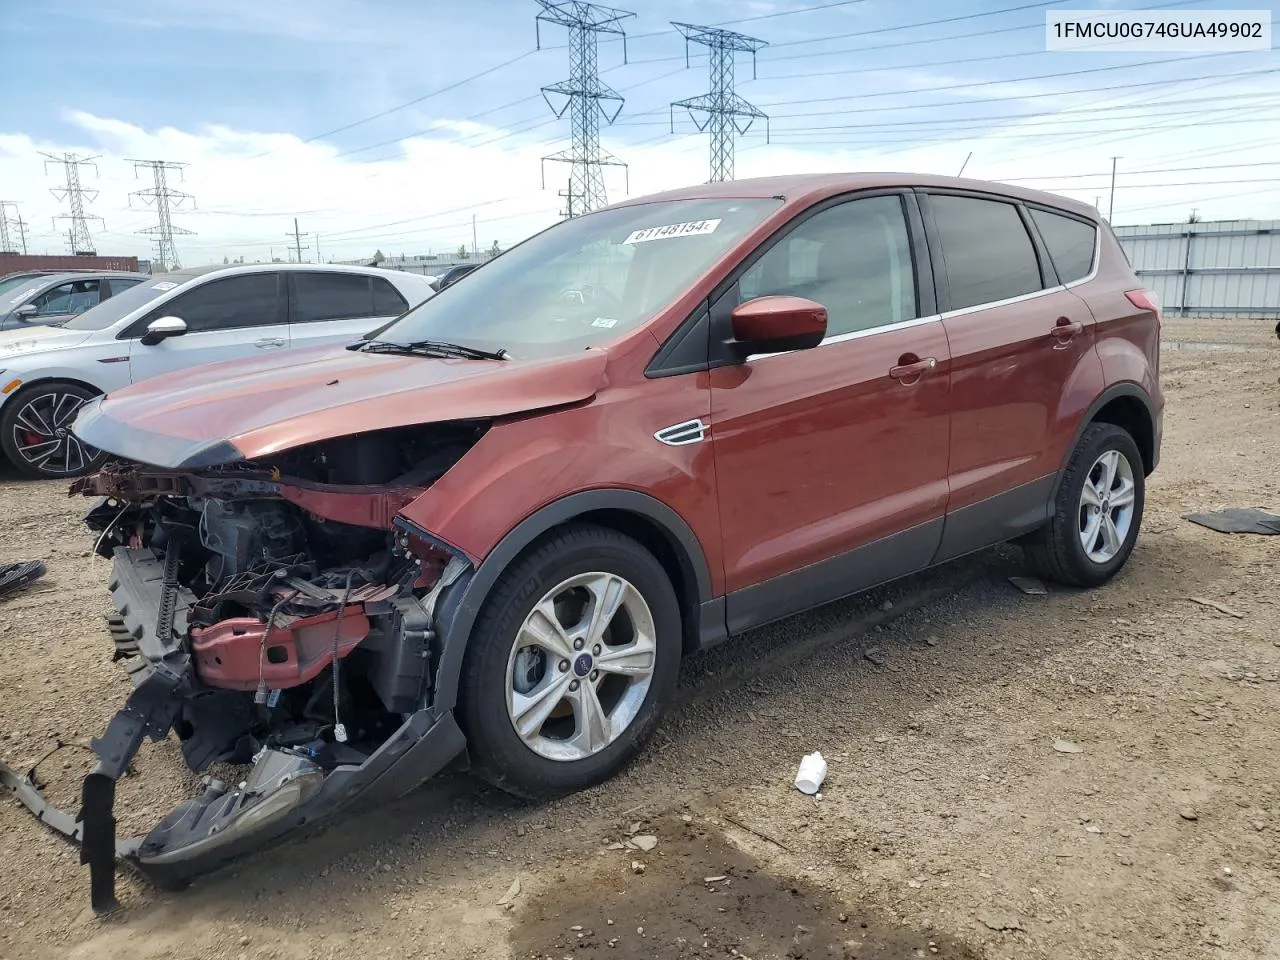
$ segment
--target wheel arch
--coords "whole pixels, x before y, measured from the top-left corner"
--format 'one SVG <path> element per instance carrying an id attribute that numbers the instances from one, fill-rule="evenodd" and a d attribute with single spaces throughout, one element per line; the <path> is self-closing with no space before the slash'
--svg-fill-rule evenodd
<path id="1" fill-rule="evenodd" d="M 1054 484 L 1053 494 L 1055 498 L 1066 465 L 1085 431 L 1094 423 L 1109 423 L 1126 430 L 1133 438 L 1142 457 L 1144 475 L 1149 476 L 1157 465 L 1158 451 L 1156 445 L 1156 413 L 1154 401 L 1137 383 L 1122 383 L 1111 386 L 1095 399 L 1079 422 Z"/>
<path id="2" fill-rule="evenodd" d="M 433 709 L 438 715 L 454 709 L 462 663 L 479 612 L 503 570 L 552 531 L 572 522 L 592 522 L 632 537 L 652 553 L 667 573 L 680 605 L 683 632 L 682 645 L 686 653 L 714 644 L 724 636 L 723 598 L 713 597 L 709 570 L 704 551 L 688 523 L 668 505 L 645 493 L 618 488 L 580 491 L 546 505 L 516 525 L 478 565 L 441 593 L 436 612 L 440 657 L 436 670 Z"/>
<path id="3" fill-rule="evenodd" d="M 73 385 L 89 391 L 95 396 L 102 395 L 105 391 L 101 388 L 80 377 L 72 375 L 45 374 L 36 379 L 24 380 L 21 386 L 10 395 L 5 398 L 6 402 L 0 410 L 7 409 L 13 400 L 37 388 L 54 383 Z"/>

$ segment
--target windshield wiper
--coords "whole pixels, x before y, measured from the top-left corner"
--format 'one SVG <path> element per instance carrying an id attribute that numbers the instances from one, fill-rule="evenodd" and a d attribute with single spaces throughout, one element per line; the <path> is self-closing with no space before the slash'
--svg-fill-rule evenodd
<path id="1" fill-rule="evenodd" d="M 419 354 L 425 356 L 502 361 L 510 359 L 511 354 L 503 348 L 496 351 L 487 351 L 449 342 L 432 340 L 422 340 L 403 344 L 378 340 L 371 340 L 351 345 L 347 348 L 363 352 Z"/>

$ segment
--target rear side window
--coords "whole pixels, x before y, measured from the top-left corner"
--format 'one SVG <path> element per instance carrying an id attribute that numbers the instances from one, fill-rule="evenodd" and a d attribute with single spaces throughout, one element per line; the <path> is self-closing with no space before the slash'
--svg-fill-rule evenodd
<path id="1" fill-rule="evenodd" d="M 372 280 L 373 292 L 373 307 L 374 315 L 379 317 L 388 316 L 398 316 L 407 310 L 410 305 L 394 286 L 388 280 L 375 276 Z"/>
<path id="2" fill-rule="evenodd" d="M 292 300 L 292 322 L 304 323 L 343 319 L 364 318 L 377 315 L 374 311 L 369 276 L 355 274 L 300 272 L 294 273 L 295 295 Z"/>
<path id="3" fill-rule="evenodd" d="M 1038 261 L 1032 241 L 1014 204 L 970 197 L 930 195 L 929 202 L 940 237 L 950 294 L 950 309 L 956 310 L 1024 295 L 1043 289 Z"/>
<path id="4" fill-rule="evenodd" d="M 1092 270 L 1096 244 L 1096 228 L 1091 224 L 1073 218 L 1031 208 L 1031 216 L 1048 250 L 1061 283 L 1069 283 L 1086 277 Z"/>

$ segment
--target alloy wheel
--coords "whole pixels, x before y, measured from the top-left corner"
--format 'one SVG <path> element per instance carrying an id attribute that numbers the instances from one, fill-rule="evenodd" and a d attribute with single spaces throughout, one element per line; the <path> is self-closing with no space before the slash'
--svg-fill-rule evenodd
<path id="1" fill-rule="evenodd" d="M 1079 536 L 1086 556 L 1094 563 L 1105 564 L 1119 554 L 1129 535 L 1134 516 L 1136 489 L 1132 464 L 1122 452 L 1113 449 L 1102 453 L 1087 473 L 1081 493 L 1079 507 Z"/>
<path id="2" fill-rule="evenodd" d="M 61 476 L 81 471 L 100 455 L 99 449 L 83 443 L 71 433 L 70 427 L 86 398 L 74 394 L 56 391 L 31 395 L 19 409 L 12 425 L 12 438 L 14 450 L 23 461 L 39 472 L 52 476 Z"/>
<path id="3" fill-rule="evenodd" d="M 612 573 L 592 572 L 571 577 L 545 593 L 523 621 L 508 658 L 506 700 L 510 721 L 523 743 L 540 756 L 557 761 L 576 761 L 598 754 L 621 736 L 640 713 L 653 680 L 657 650 L 653 616 L 645 599 L 630 582 Z"/>

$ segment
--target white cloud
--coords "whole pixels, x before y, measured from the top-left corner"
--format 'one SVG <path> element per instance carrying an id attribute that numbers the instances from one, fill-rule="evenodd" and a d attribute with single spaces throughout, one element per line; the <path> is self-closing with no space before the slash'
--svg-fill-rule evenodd
<path id="1" fill-rule="evenodd" d="M 305 143 L 292 134 L 236 129 L 224 125 L 150 129 L 122 119 L 69 110 L 64 115 L 81 133 L 67 142 L 38 142 L 21 133 L 0 133 L 0 175 L 7 197 L 20 200 L 32 250 L 64 251 L 51 219 L 66 210 L 48 192 L 62 183 L 57 167 L 46 172 L 39 152 L 97 154 L 100 178 L 85 170 L 85 186 L 101 191 L 89 211 L 106 218 L 106 229 L 94 232 L 100 252 L 149 255 L 149 239 L 134 232 L 155 222 L 155 213 L 127 195 L 151 183 L 137 178 L 128 158 L 179 160 L 189 164 L 176 187 L 194 195 L 197 206 L 174 209 L 173 222 L 198 233 L 177 241 L 182 260 L 189 265 L 242 255 L 251 260 L 283 255 L 295 215 L 302 231 L 317 235 L 325 258 L 443 251 L 471 244 L 473 214 L 479 245 L 513 242 L 556 220 L 568 167 L 547 164 L 547 189 L 541 188 L 541 158 L 567 145 L 567 121 L 553 122 L 518 135 L 479 123 L 438 118 L 423 123 L 435 133 L 350 157 L 324 142 Z M 739 143 L 736 172 L 741 177 L 816 171 L 885 169 L 954 174 L 972 150 L 967 176 L 1012 179 L 1091 202 L 1108 194 L 1111 155 L 1120 155 L 1115 222 L 1124 223 L 1182 219 L 1196 206 L 1202 218 L 1280 218 L 1280 165 L 1156 173 L 1137 171 L 1273 162 L 1280 123 L 1264 100 L 1251 116 L 1241 101 L 1220 109 L 1206 102 L 1203 116 L 1176 116 L 1158 107 L 1159 99 L 1117 89 L 1107 103 L 1148 104 L 1132 110 L 1080 112 L 1083 97 L 1067 114 L 1007 124 L 984 135 L 942 124 L 858 129 L 786 136 L 766 147 L 761 127 Z M 708 139 L 697 134 L 629 147 L 606 128 L 603 145 L 629 164 L 632 196 L 706 180 Z M 1213 96 L 1265 88 L 1219 85 L 1187 95 Z M 610 169 L 605 175 L 613 200 L 623 196 L 623 172 Z M 891 111 L 875 115 L 875 123 L 896 121 Z M 812 126 L 842 123 L 818 117 Z M 919 111 L 901 111 L 900 119 L 912 119 Z M 1192 181 L 1199 186 L 1152 186 Z M 1016 101 L 1001 113 L 1018 112 Z"/>

